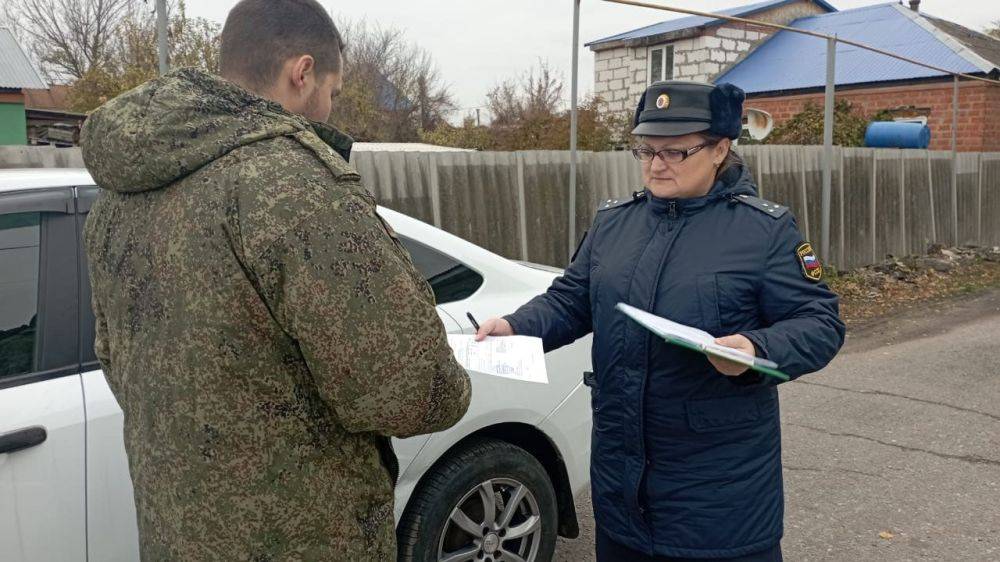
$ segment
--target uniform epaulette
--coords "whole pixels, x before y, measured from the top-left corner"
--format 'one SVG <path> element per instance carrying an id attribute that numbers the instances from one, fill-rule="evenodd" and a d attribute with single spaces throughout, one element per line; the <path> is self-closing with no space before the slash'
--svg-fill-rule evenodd
<path id="1" fill-rule="evenodd" d="M 778 219 L 788 212 L 789 208 L 757 197 L 745 194 L 741 194 L 734 197 L 733 200 L 743 203 L 765 213 L 773 218 Z"/>
<path id="2" fill-rule="evenodd" d="M 632 193 L 631 197 L 629 197 L 618 199 L 609 199 L 605 202 L 601 204 L 597 210 L 599 211 L 603 211 L 631 204 L 643 198 L 645 192 L 641 191 L 637 191 Z"/>

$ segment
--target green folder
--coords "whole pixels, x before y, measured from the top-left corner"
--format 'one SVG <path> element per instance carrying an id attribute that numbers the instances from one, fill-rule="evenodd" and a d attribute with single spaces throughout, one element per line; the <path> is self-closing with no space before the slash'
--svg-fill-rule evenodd
<path id="1" fill-rule="evenodd" d="M 783 381 L 789 381 L 790 377 L 778 369 L 778 365 L 772 361 L 762 358 L 752 356 L 714 343 L 715 338 L 706 332 L 668 320 L 623 303 L 618 303 L 615 308 L 658 336 L 668 343 L 707 355 L 715 356 L 745 365 L 750 369 Z"/>

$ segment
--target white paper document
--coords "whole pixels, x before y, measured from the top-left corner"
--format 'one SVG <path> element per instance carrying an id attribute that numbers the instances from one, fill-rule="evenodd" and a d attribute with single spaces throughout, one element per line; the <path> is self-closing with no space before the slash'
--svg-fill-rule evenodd
<path id="1" fill-rule="evenodd" d="M 449 334 L 448 339 L 458 362 L 467 370 L 521 381 L 548 384 L 542 340 L 538 338 L 522 336 L 496 337 L 487 337 L 483 342 L 475 342 L 475 335 Z"/>
<path id="2" fill-rule="evenodd" d="M 757 358 L 738 350 L 715 343 L 715 337 L 705 331 L 669 320 L 623 303 L 619 303 L 616 308 L 655 334 L 670 342 L 696 349 L 704 353 L 721 357 L 737 363 L 749 366 L 761 366 L 774 369 L 778 366 L 774 363 L 763 358 Z"/>

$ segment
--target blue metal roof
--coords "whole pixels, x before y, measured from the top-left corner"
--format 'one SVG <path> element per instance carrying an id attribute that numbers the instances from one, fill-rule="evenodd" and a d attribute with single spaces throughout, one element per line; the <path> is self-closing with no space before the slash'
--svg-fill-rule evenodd
<path id="1" fill-rule="evenodd" d="M 851 40 L 956 72 L 969 73 L 989 72 L 994 66 L 933 25 L 919 14 L 895 4 L 880 4 L 861 8 L 799 19 L 791 23 L 791 27 L 832 35 Z M 788 31 L 780 31 L 737 64 L 717 78 L 715 82 L 732 82 L 749 93 L 771 92 L 822 87 L 826 84 L 826 40 Z M 852 46 L 838 43 L 836 53 L 835 84 L 844 85 L 947 76 L 940 72 Z"/>
<path id="2" fill-rule="evenodd" d="M 725 20 L 700 16 L 689 16 L 670 20 L 600 39 L 585 44 L 585 46 L 592 46 L 606 43 L 638 39 L 698 27 L 725 23 Z M 782 6 L 799 0 L 767 0 L 767 1 L 720 10 L 718 14 L 736 17 L 744 17 L 757 12 Z M 830 12 L 835 12 L 837 9 L 824 0 L 813 0 L 817 5 Z"/>

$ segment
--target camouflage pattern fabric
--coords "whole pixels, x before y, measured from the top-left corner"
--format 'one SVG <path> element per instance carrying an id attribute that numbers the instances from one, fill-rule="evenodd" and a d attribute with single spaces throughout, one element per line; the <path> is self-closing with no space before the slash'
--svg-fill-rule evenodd
<path id="1" fill-rule="evenodd" d="M 429 288 L 398 241 L 376 213 L 374 200 L 345 161 L 350 139 L 327 126 L 311 123 L 218 77 L 183 68 L 107 102 L 88 119 L 81 136 L 85 163 L 102 190 L 86 224 L 86 240 L 97 325 L 96 349 L 109 383 L 125 414 L 125 441 L 134 485 L 142 560 L 214 561 L 219 560 L 395 560 L 393 515 L 394 461 L 387 436 L 403 437 L 442 430 L 456 423 L 469 407 L 469 377 L 454 359 Z"/>

